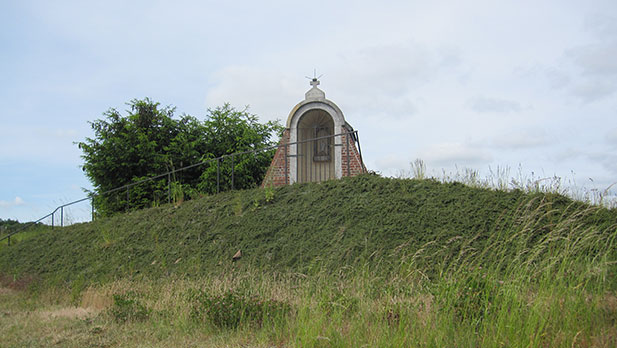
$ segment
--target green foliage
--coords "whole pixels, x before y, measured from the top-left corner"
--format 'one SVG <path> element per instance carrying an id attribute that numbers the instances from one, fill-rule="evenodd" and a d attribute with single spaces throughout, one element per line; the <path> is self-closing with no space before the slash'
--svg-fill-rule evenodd
<path id="1" fill-rule="evenodd" d="M 494 304 L 500 288 L 499 282 L 490 278 L 493 274 L 479 270 L 469 270 L 460 273 L 447 279 L 440 281 L 438 290 L 435 294 L 437 301 L 442 308 L 449 309 L 456 320 L 463 321 L 472 325 L 479 325 L 485 317 L 489 316 L 494 309 Z"/>
<path id="2" fill-rule="evenodd" d="M 16 233 L 10 236 L 11 244 L 16 244 L 29 239 L 51 229 L 51 227 L 47 225 L 40 223 L 32 224 L 34 223 L 11 223 L 7 225 L 9 226 L 0 227 L 0 238 L 12 233 Z M 8 239 L 4 239 L 3 241 L 0 241 L 0 249 L 8 245 Z M 13 221 L 12 219 L 7 221 Z"/>
<path id="3" fill-rule="evenodd" d="M 136 275 L 154 277 L 173 275 L 198 276 L 230 268 L 254 267 L 265 270 L 287 270 L 309 274 L 324 268 L 334 272 L 342 267 L 368 267 L 384 273 L 405 272 L 405 267 L 420 268 L 424 277 L 434 278 L 453 267 L 473 262 L 469 267 L 496 267 L 500 273 L 520 268 L 533 280 L 546 272 L 565 277 L 573 270 L 592 279 L 604 277 L 617 284 L 617 265 L 591 272 L 578 270 L 576 264 L 564 261 L 597 257 L 600 250 L 609 250 L 608 261 L 617 259 L 616 210 L 588 206 L 558 195 L 526 194 L 519 191 L 506 192 L 474 188 L 456 183 L 442 183 L 432 180 L 395 179 L 366 175 L 320 183 L 293 185 L 268 189 L 258 189 L 228 192 L 184 202 L 180 207 L 165 205 L 66 227 L 60 231 L 43 231 L 24 242 L 0 249 L 0 269 L 7 274 L 35 274 L 63 282 L 74 280 L 81 275 L 90 281 Z M 233 264 L 231 256 L 240 249 L 244 256 Z"/>
<path id="4" fill-rule="evenodd" d="M 189 201 L 178 207 L 166 205 L 45 232 L 0 251 L 0 287 L 0 305 L 6 313 L 0 316 L 0 334 L 9 345 L 21 346 L 27 337 L 49 337 L 49 326 L 66 331 L 68 318 L 41 321 L 33 301 L 15 301 L 12 289 L 29 287 L 38 300 L 49 298 L 47 284 L 23 280 L 30 274 L 67 290 L 67 302 L 72 304 L 87 283 L 90 295 L 116 293 L 110 315 L 91 318 L 102 329 L 73 346 L 85 346 L 117 334 L 109 345 L 134 346 L 196 346 L 203 345 L 316 347 L 540 347 L 617 347 L 617 300 L 617 210 L 587 205 L 557 194 L 505 192 L 431 180 L 400 180 L 367 175 L 335 181 L 272 188 L 272 200 L 267 189 L 227 192 Z M 86 334 L 84 327 L 74 327 L 62 345 Z M 243 257 L 232 263 L 231 256 L 240 248 Z M 15 306 L 22 306 L 29 314 L 15 312 Z M 39 346 L 58 345 L 57 341 L 46 341 Z"/>
<path id="5" fill-rule="evenodd" d="M 77 278 L 71 283 L 71 297 L 73 302 L 76 303 L 80 298 L 82 291 L 84 290 L 87 283 L 84 277 L 82 276 L 81 276 Z"/>
<path id="6" fill-rule="evenodd" d="M 232 153 L 262 149 L 273 145 L 272 136 L 280 131 L 281 127 L 278 122 L 259 123 L 256 116 L 246 110 L 238 111 L 228 104 L 209 110 L 204 122 L 184 114 L 178 119 L 174 118 L 175 108 L 165 107 L 146 98 L 142 100 L 131 100 L 128 115 L 124 116 L 113 108 L 104 113 L 105 118 L 90 123 L 95 136 L 77 144 L 83 153 L 84 164 L 83 169 L 95 188 L 96 197 L 94 203 L 99 216 L 105 216 L 117 212 L 155 206 L 169 199 L 170 184 L 166 178 L 150 181 L 107 194 L 100 194 L 116 188 L 139 182 L 157 175 Z M 192 192 L 187 196 L 196 196 L 197 190 L 207 193 L 217 192 L 217 163 L 215 161 L 172 174 L 171 181 L 185 193 Z M 234 188 L 245 188 L 256 187 L 263 178 L 273 155 L 271 150 L 252 155 L 234 156 Z M 222 166 L 219 174 L 222 179 L 219 189 L 226 190 L 231 187 L 231 159 L 221 162 Z M 174 196 L 174 202 L 181 198 Z"/>
<path id="7" fill-rule="evenodd" d="M 20 224 L 18 220 L 16 220 L 9 219 L 3 220 L 5 219 L 0 218 L 0 229 L 5 228 L 13 227 L 21 225 Z"/>
<path id="8" fill-rule="evenodd" d="M 183 187 L 183 185 L 176 181 L 175 181 L 170 184 L 170 189 L 169 187 L 172 202 L 175 204 L 179 204 L 183 202 L 185 197 L 185 190 Z"/>
<path id="9" fill-rule="evenodd" d="M 323 295 L 319 302 L 319 306 L 325 313 L 330 314 L 338 312 L 346 316 L 352 315 L 358 311 L 360 303 L 360 299 L 338 288 L 329 287 L 330 292 Z"/>
<path id="10" fill-rule="evenodd" d="M 4 220 L 0 218 L 0 238 L 6 235 L 21 229 L 31 229 L 43 226 L 43 224 L 39 223 L 34 224 L 29 222 L 21 223 L 17 220 L 8 219 Z"/>
<path id="11" fill-rule="evenodd" d="M 148 319 L 151 313 L 151 310 L 141 303 L 136 293 L 132 292 L 129 292 L 125 294 L 113 294 L 113 305 L 109 309 L 109 313 L 115 321 L 120 323 L 144 321 Z"/>
<path id="12" fill-rule="evenodd" d="M 247 112 L 247 110 L 238 111 L 226 104 L 222 107 L 208 110 L 210 116 L 204 123 L 205 136 L 210 142 L 210 158 L 215 158 L 241 152 L 264 149 L 275 144 L 269 140 L 273 133 L 277 134 L 282 131 L 282 126 L 277 122 L 270 121 L 264 124 L 259 123 L 256 116 Z M 233 189 L 247 189 L 257 187 L 263 179 L 274 155 L 275 149 L 254 153 L 240 154 L 226 157 L 219 161 L 212 161 L 205 165 L 198 187 L 201 192 L 208 193 L 215 193 L 219 191 L 226 191 L 232 189 L 232 172 L 233 174 Z"/>
<path id="13" fill-rule="evenodd" d="M 274 188 L 270 185 L 267 185 L 264 189 L 265 199 L 266 203 L 269 203 L 274 200 L 275 196 L 275 192 Z"/>
<path id="14" fill-rule="evenodd" d="M 190 299 L 194 306 L 190 317 L 199 322 L 206 321 L 219 328 L 234 329 L 242 324 L 246 325 L 261 326 L 265 320 L 273 320 L 277 318 L 282 318 L 290 313 L 291 307 L 289 304 L 279 301 L 269 299 L 263 300 L 256 297 L 238 293 L 230 290 L 221 295 L 211 295 L 205 291 L 193 292 Z"/>

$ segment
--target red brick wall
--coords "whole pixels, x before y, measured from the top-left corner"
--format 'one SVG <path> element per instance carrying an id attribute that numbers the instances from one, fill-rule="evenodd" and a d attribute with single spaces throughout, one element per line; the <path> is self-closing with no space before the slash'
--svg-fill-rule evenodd
<path id="1" fill-rule="evenodd" d="M 288 184 L 289 172 L 289 162 L 286 163 L 286 157 L 289 152 L 289 146 L 278 146 L 270 166 L 262 183 L 261 188 L 267 185 L 280 186 Z M 279 145 L 284 145 L 289 143 L 289 129 L 286 129 L 283 134 L 279 143 Z M 288 162 L 291 158 L 287 158 Z"/>
<path id="2" fill-rule="evenodd" d="M 353 138 L 353 134 L 346 134 L 341 136 L 342 144 L 342 177 L 355 176 L 366 172 L 366 169 L 363 163 Z M 348 132 L 344 126 L 341 133 Z"/>

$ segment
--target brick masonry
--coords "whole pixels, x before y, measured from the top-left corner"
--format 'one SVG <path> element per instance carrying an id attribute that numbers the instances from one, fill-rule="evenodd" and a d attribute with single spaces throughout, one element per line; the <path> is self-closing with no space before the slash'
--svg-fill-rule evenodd
<path id="1" fill-rule="evenodd" d="M 342 177 L 351 176 L 356 176 L 363 173 L 367 172 L 366 168 L 363 162 L 358 150 L 356 146 L 356 142 L 353 138 L 353 133 L 348 133 L 342 136 L 342 158 L 341 162 L 342 170 Z M 348 132 L 348 130 L 344 127 L 342 127 L 343 132 Z"/>
<path id="2" fill-rule="evenodd" d="M 290 130 L 286 129 L 283 134 L 279 143 L 279 146 L 276 151 L 270 166 L 262 183 L 261 187 L 264 187 L 268 185 L 276 186 L 280 186 L 288 184 L 289 172 L 289 162 L 290 158 L 288 157 L 289 151 L 289 146 L 284 146 L 289 143 Z"/>
<path id="3" fill-rule="evenodd" d="M 281 186 L 289 183 L 290 173 L 290 161 L 294 159 L 288 156 L 290 147 L 285 145 L 289 144 L 290 134 L 290 129 L 286 129 L 281 138 L 279 145 L 261 186 Z M 340 136 L 342 147 L 342 156 L 340 165 L 342 170 L 341 172 L 343 177 L 359 175 L 367 171 L 356 145 L 356 141 L 353 138 L 353 134 L 345 134 Z M 341 133 L 346 133 L 350 131 L 343 125 Z"/>

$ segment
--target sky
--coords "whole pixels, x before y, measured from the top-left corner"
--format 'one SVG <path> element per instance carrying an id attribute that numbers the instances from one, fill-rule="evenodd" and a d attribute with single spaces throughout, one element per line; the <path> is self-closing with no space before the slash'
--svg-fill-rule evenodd
<path id="1" fill-rule="evenodd" d="M 430 175 L 441 176 L 473 170 L 483 175 L 500 172 L 512 177 L 542 179 L 555 176 L 578 190 L 602 192 L 617 181 L 617 2 L 613 0 L 479 1 L 289 1 L 112 1 L 4 1 L 0 5 L 0 218 L 27 221 L 45 216 L 58 206 L 85 197 L 84 189 L 93 188 L 80 167 L 83 163 L 76 143 L 94 135 L 88 122 L 98 119 L 110 108 L 126 111 L 129 100 L 148 97 L 164 105 L 176 106 L 178 114 L 187 114 L 203 119 L 207 110 L 228 102 L 239 109 L 248 105 L 261 121 L 280 119 L 283 123 L 310 86 L 305 76 L 322 75 L 320 88 L 342 109 L 346 119 L 359 133 L 363 156 L 368 169 L 386 176 L 409 176 L 412 161 L 423 159 Z M 89 206 L 86 201 L 65 214 L 70 223 L 88 219 Z"/>

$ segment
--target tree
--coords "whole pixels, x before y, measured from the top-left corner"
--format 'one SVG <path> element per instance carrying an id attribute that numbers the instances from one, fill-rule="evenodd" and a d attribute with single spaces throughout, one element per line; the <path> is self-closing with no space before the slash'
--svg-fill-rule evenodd
<path id="1" fill-rule="evenodd" d="M 258 150 L 274 145 L 270 139 L 274 132 L 281 134 L 282 128 L 278 122 L 268 122 L 260 125 L 256 116 L 247 112 L 247 110 L 237 111 L 227 103 L 224 106 L 208 110 L 209 115 L 204 124 L 204 130 L 211 156 L 215 158 L 236 153 L 237 155 L 227 157 L 220 161 L 211 161 L 206 167 L 201 176 L 198 187 L 201 192 L 214 193 L 220 190 L 228 190 L 232 188 L 232 167 L 233 169 L 233 189 L 247 189 L 259 185 L 264 177 L 274 154 L 274 150 L 237 154 L 244 152 Z"/>
<path id="2" fill-rule="evenodd" d="M 164 177 L 110 193 L 105 192 L 210 159 L 237 152 L 263 149 L 274 144 L 271 137 L 282 129 L 278 122 L 259 123 L 256 116 L 245 110 L 239 111 L 228 104 L 209 110 L 203 122 L 189 115 L 183 115 L 178 119 L 174 119 L 175 107 L 163 107 L 147 98 L 143 100 L 132 100 L 129 104 L 128 116 L 123 116 L 115 109 L 110 109 L 104 113 L 105 118 L 89 122 L 95 136 L 77 144 L 83 152 L 83 169 L 95 188 L 95 207 L 99 214 L 106 215 L 127 209 L 143 208 L 166 201 L 171 187 L 193 196 L 199 192 L 206 193 L 216 192 L 216 184 L 211 182 L 216 176 L 216 161 L 173 173 L 170 181 Z M 234 164 L 234 188 L 246 188 L 260 184 L 274 151 L 264 151 L 251 158 L 239 156 Z M 231 171 L 231 162 L 223 162 L 224 174 Z M 224 189 L 228 189 L 230 179 L 224 178 Z"/>

